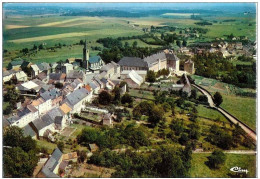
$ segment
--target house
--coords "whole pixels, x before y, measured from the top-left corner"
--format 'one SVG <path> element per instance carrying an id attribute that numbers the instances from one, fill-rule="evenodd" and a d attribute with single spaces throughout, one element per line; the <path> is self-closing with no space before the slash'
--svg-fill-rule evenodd
<path id="1" fill-rule="evenodd" d="M 98 93 L 100 89 L 99 85 L 97 84 L 95 84 L 97 83 L 93 81 L 89 83 L 89 85 L 93 91 L 94 94 L 98 94 Z"/>
<path id="2" fill-rule="evenodd" d="M 71 71 L 73 70 L 73 65 L 69 63 L 66 63 L 62 65 L 61 68 L 61 72 L 67 74 Z"/>
<path id="3" fill-rule="evenodd" d="M 113 78 L 117 79 L 120 75 L 120 65 L 112 61 L 112 62 L 107 64 L 102 67 L 101 66 L 100 73 L 105 72 L 105 73 L 104 77 L 107 78 Z"/>
<path id="4" fill-rule="evenodd" d="M 72 82 L 76 79 L 78 78 L 79 79 L 84 82 L 86 79 L 86 75 L 83 71 L 79 71 L 73 70 L 69 72 L 66 77 L 66 82 Z"/>
<path id="5" fill-rule="evenodd" d="M 8 65 L 7 69 L 10 70 L 17 70 L 21 69 L 22 64 L 24 63 L 24 60 L 20 58 L 15 58 L 17 59 L 12 60 Z"/>
<path id="6" fill-rule="evenodd" d="M 147 63 L 142 60 L 141 58 L 133 57 L 123 57 L 118 63 L 120 66 L 121 71 L 126 70 L 136 70 L 134 71 L 143 70 L 147 70 Z"/>
<path id="7" fill-rule="evenodd" d="M 63 113 L 60 109 L 59 107 L 56 107 L 47 112 L 47 113 L 40 118 L 38 118 L 30 123 L 30 125 L 35 132 L 36 132 L 38 140 L 41 137 L 43 137 L 46 130 L 55 131 L 59 131 L 63 130 L 66 126 L 69 120 L 68 116 Z"/>
<path id="8" fill-rule="evenodd" d="M 49 75 L 45 74 L 47 73 L 43 71 L 41 72 L 37 75 L 37 78 L 41 81 L 45 83 L 48 83 L 49 79 Z"/>
<path id="9" fill-rule="evenodd" d="M 193 61 L 189 59 L 190 60 L 187 60 L 184 64 L 184 71 L 188 72 L 190 74 L 194 74 L 195 72 L 194 66 L 194 62 Z"/>
<path id="10" fill-rule="evenodd" d="M 12 80 L 15 73 L 15 71 L 13 70 L 5 70 L 7 71 L 3 71 L 3 82 L 7 82 Z"/>
<path id="11" fill-rule="evenodd" d="M 100 148 L 95 144 L 89 144 L 89 148 L 91 152 L 94 152 L 98 150 Z"/>
<path id="12" fill-rule="evenodd" d="M 27 81 L 27 82 L 17 85 L 16 88 L 18 90 L 23 94 L 30 93 L 34 93 L 32 94 L 38 93 L 41 87 L 33 81 Z"/>
<path id="13" fill-rule="evenodd" d="M 181 77 L 181 80 L 182 84 L 173 84 L 171 90 L 178 91 L 186 92 L 188 95 L 189 97 L 191 94 L 191 85 L 189 79 L 188 79 L 186 74 L 182 74 L 184 75 Z"/>
<path id="14" fill-rule="evenodd" d="M 50 99 L 45 100 L 41 97 L 37 99 L 32 101 L 31 105 L 35 107 L 38 111 L 40 115 L 45 113 L 51 109 L 52 107 L 52 100 Z"/>
<path id="15" fill-rule="evenodd" d="M 51 68 L 49 64 L 45 62 L 42 63 L 38 64 L 37 65 L 39 69 L 41 73 L 43 70 L 47 75 L 51 72 Z"/>
<path id="16" fill-rule="evenodd" d="M 52 106 L 59 106 L 59 104 L 62 100 L 63 99 L 62 94 L 62 93 L 59 89 L 55 88 L 48 90 L 42 93 L 40 93 L 41 98 L 42 98 L 46 101 L 50 99 L 51 101 L 52 99 Z"/>
<path id="17" fill-rule="evenodd" d="M 114 116 L 112 114 L 108 113 L 104 115 L 103 119 L 102 124 L 110 127 L 113 126 L 113 120 Z"/>
<path id="18" fill-rule="evenodd" d="M 57 68 L 59 65 L 58 63 L 51 63 L 50 65 L 51 69 L 51 73 L 55 73 L 59 71 Z"/>
<path id="19" fill-rule="evenodd" d="M 34 78 L 41 72 L 42 72 L 36 64 L 32 64 L 34 65 L 31 65 L 32 77 L 33 78 Z"/>
<path id="20" fill-rule="evenodd" d="M 59 107 L 62 112 L 69 117 L 68 118 L 69 120 L 70 113 L 72 109 L 71 108 L 67 103 L 64 103 Z"/>
<path id="21" fill-rule="evenodd" d="M 88 61 L 88 65 L 89 69 L 93 71 L 98 70 L 104 65 L 104 63 L 100 56 L 92 56 L 94 57 L 90 57 Z"/>
<path id="22" fill-rule="evenodd" d="M 53 83 L 64 83 L 64 82 L 66 78 L 66 74 L 64 73 L 51 73 L 49 76 L 49 80 Z"/>
<path id="23" fill-rule="evenodd" d="M 26 126 L 22 128 L 24 133 L 24 136 L 29 136 L 33 138 L 34 139 L 36 139 L 36 133 L 35 132 L 29 124 L 26 125 Z"/>
<path id="24" fill-rule="evenodd" d="M 62 102 L 62 104 L 67 103 L 70 107 L 72 109 L 71 113 L 76 113 L 81 111 L 81 110 L 85 105 L 85 103 L 90 101 L 91 99 L 89 95 L 89 93 L 85 88 L 82 88 L 78 89 L 66 96 L 66 97 Z"/>
<path id="25" fill-rule="evenodd" d="M 132 70 L 131 70 L 123 80 L 127 82 L 128 86 L 131 87 L 135 88 L 140 86 L 144 81 L 144 80 L 141 76 L 136 73 L 136 71 Z"/>
<path id="26" fill-rule="evenodd" d="M 59 178 L 58 174 L 59 170 L 59 165 L 61 164 L 62 160 L 62 152 L 58 149 L 60 148 L 56 148 L 49 159 L 47 161 L 44 165 L 41 170 L 37 175 L 38 178 Z"/>
<path id="27" fill-rule="evenodd" d="M 39 114 L 37 109 L 32 105 L 27 105 L 26 107 L 19 110 L 17 114 L 17 117 L 11 118 L 12 119 L 7 119 L 11 125 L 12 126 L 17 126 L 21 128 L 25 127 L 28 124 L 32 121 L 36 119 L 37 118 Z"/>

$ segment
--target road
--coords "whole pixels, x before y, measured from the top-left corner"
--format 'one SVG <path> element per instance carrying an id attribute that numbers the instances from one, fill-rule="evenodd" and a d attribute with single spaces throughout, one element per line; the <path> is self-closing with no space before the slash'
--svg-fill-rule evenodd
<path id="1" fill-rule="evenodd" d="M 208 100 L 209 106 L 216 109 L 217 110 L 221 113 L 233 123 L 236 124 L 238 123 L 241 128 L 256 142 L 257 136 L 256 138 L 256 133 L 249 127 L 240 122 L 239 120 L 232 116 L 222 109 L 218 107 L 216 107 L 214 103 L 211 95 L 205 90 L 198 85 L 192 84 L 192 85 L 200 91 L 206 96 L 207 96 Z"/>

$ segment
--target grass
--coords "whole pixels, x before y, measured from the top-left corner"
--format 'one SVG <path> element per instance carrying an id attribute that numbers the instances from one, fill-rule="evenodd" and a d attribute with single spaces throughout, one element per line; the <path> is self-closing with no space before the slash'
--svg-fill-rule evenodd
<path id="1" fill-rule="evenodd" d="M 205 177 L 212 178 L 210 177 L 219 178 L 217 177 L 226 178 L 230 178 L 229 174 L 231 174 L 230 168 L 237 166 L 243 168 L 241 169 L 246 169 L 249 171 L 247 175 L 247 177 L 256 177 L 256 157 L 255 155 L 251 155 L 231 154 L 226 154 L 227 158 L 224 165 L 222 165 L 220 169 L 214 170 L 212 170 L 204 163 L 209 160 L 206 158 L 211 154 L 192 154 L 191 168 L 190 171 L 190 177 L 194 177 L 199 178 Z"/>
<path id="2" fill-rule="evenodd" d="M 255 98 L 245 97 L 241 97 L 237 96 L 229 95 L 222 94 L 223 99 L 223 103 L 221 104 L 221 108 L 222 107 L 240 120 L 248 125 L 254 130 L 256 130 L 256 100 Z"/>
<path id="3" fill-rule="evenodd" d="M 141 91 L 142 93 L 141 92 L 140 94 L 140 90 L 129 89 L 129 94 L 134 97 L 141 98 L 149 99 L 153 100 L 154 98 L 153 93 L 149 91 Z"/>
<path id="4" fill-rule="evenodd" d="M 51 154 L 56 147 L 57 147 L 57 145 L 52 143 L 45 140 L 36 140 L 37 144 L 37 146 L 46 148 L 49 154 Z"/>
<path id="5" fill-rule="evenodd" d="M 214 120 L 218 118 L 221 120 L 219 121 L 225 121 L 225 122 L 227 121 L 226 118 L 217 111 L 206 107 L 202 105 L 198 105 L 197 107 L 198 115 L 199 117 L 206 118 L 214 119 Z"/>

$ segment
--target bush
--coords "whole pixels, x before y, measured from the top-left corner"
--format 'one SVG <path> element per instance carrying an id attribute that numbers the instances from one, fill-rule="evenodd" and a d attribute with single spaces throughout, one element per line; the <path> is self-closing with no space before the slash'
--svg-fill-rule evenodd
<path id="1" fill-rule="evenodd" d="M 210 154 L 212 155 L 208 157 L 208 160 L 207 164 L 210 168 L 215 169 L 221 168 L 220 167 L 221 165 L 225 163 L 226 157 L 224 153 L 220 150 L 214 150 L 212 154 Z"/>

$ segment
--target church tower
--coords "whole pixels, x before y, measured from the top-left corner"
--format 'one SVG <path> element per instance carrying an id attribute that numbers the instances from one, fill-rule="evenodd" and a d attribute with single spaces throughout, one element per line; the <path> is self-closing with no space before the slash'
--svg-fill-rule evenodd
<path id="1" fill-rule="evenodd" d="M 85 41 L 83 51 L 83 68 L 87 69 L 88 71 L 89 67 L 89 50 L 87 48 L 87 43 L 85 38 Z"/>

